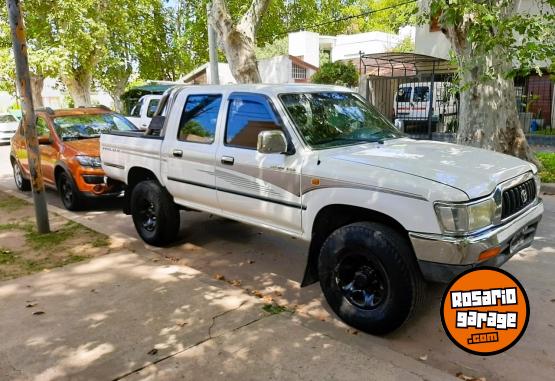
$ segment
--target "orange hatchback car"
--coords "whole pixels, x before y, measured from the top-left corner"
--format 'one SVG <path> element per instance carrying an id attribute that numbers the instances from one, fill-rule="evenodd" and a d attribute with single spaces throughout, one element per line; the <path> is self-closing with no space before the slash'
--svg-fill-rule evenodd
<path id="1" fill-rule="evenodd" d="M 37 110 L 37 131 L 40 147 L 41 164 L 45 185 L 58 191 L 65 207 L 70 210 L 77 210 L 83 207 L 87 198 L 94 198 L 119 195 L 123 189 L 122 184 L 107 180 L 101 167 L 99 138 L 101 133 L 114 130 L 125 131 L 138 131 L 138 129 L 124 117 L 103 107 L 96 108 L 81 108 L 61 110 Z M 10 156 L 16 186 L 19 190 L 26 191 L 30 190 L 29 172 L 26 147 L 21 123 L 11 142 L 11 151 Z"/>

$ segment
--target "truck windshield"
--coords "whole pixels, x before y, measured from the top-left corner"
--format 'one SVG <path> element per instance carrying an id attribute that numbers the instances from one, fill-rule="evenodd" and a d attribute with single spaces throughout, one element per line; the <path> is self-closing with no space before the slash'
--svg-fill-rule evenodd
<path id="1" fill-rule="evenodd" d="M 381 142 L 388 139 L 396 139 L 404 136 L 390 122 L 375 109 L 353 93 L 337 92 L 321 92 L 319 93 L 304 93 L 282 94 L 280 98 L 288 113 L 307 144 L 315 149 L 331 148 L 339 146 L 358 144 L 365 142 Z"/>
<path id="2" fill-rule="evenodd" d="M 137 131 L 137 128 L 123 117 L 115 114 L 107 113 L 103 114 L 75 115 L 54 118 L 55 131 L 60 139 L 65 140 L 96 138 L 100 137 L 101 133 L 112 131 Z"/>

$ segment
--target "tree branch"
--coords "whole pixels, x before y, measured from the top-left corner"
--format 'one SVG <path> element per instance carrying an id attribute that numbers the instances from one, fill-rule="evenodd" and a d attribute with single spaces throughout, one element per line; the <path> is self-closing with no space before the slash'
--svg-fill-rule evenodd
<path id="1" fill-rule="evenodd" d="M 247 12 L 243 16 L 240 21 L 238 26 L 238 30 L 240 30 L 254 40 L 255 33 L 261 19 L 268 7 L 270 0 L 253 0 Z"/>

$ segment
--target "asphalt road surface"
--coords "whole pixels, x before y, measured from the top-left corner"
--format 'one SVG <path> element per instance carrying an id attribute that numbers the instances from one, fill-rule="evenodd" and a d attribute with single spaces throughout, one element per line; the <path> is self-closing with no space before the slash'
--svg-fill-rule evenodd
<path id="1" fill-rule="evenodd" d="M 250 292 L 259 292 L 296 308 L 298 314 L 311 317 L 310 322 L 323 331 L 334 332 L 335 339 L 370 350 L 376 342 L 453 374 L 461 373 L 468 376 L 484 377 L 488 380 L 539 380 L 552 379 L 555 372 L 555 196 L 544 196 L 546 212 L 533 247 L 516 255 L 504 268 L 518 278 L 527 291 L 531 306 L 531 317 L 527 332 L 518 344 L 503 354 L 487 357 L 480 357 L 465 353 L 451 343 L 443 331 L 439 315 L 439 306 L 443 290 L 443 285 L 431 284 L 426 302 L 414 318 L 397 331 L 384 337 L 376 337 L 354 332 L 332 315 L 323 298 L 318 285 L 302 289 L 299 285 L 306 259 L 307 243 L 255 227 L 202 213 L 183 211 L 180 241 L 169 248 L 152 250 L 164 256 L 213 276 L 219 275 Z M 113 234 L 122 233 L 138 239 L 131 218 L 122 214 L 120 199 L 93 203 L 87 210 L 76 213 L 104 231 Z M 1 146 L 0 151 L 0 189 L 16 190 L 12 177 L 9 159 L 9 147 Z M 55 191 L 47 191 L 49 205 L 63 207 Z"/>

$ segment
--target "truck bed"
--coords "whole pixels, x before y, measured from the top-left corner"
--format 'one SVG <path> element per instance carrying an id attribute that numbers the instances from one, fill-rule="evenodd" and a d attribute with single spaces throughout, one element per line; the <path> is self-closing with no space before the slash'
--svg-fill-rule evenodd
<path id="1" fill-rule="evenodd" d="M 160 154 L 163 141 L 163 137 L 157 136 L 149 136 L 140 131 L 136 132 L 125 132 L 115 131 L 107 133 L 101 135 L 100 142 L 102 162 L 102 166 L 105 172 L 108 177 L 119 181 L 126 182 L 130 168 L 130 162 L 135 167 L 146 169 L 159 176 L 161 160 Z"/>

